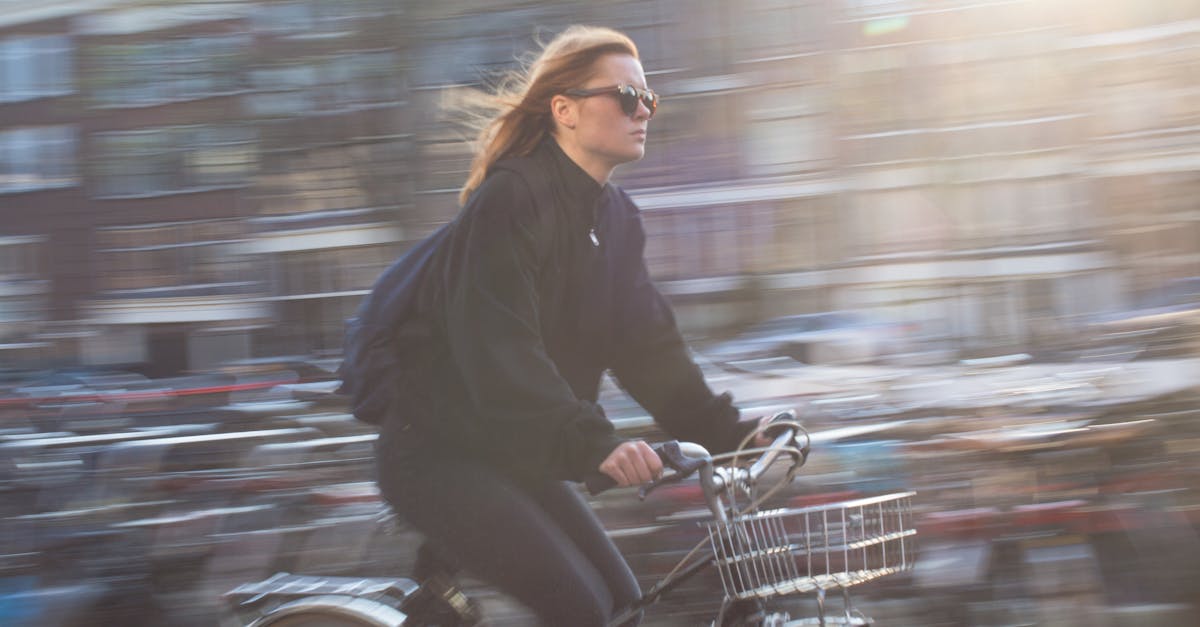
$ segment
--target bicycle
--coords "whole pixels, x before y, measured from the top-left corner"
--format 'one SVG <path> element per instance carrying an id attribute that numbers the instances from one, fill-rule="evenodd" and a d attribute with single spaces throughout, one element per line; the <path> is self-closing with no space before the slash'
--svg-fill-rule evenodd
<path id="1" fill-rule="evenodd" d="M 711 568 L 717 571 L 721 584 L 722 601 L 712 626 L 798 627 L 804 625 L 871 625 L 873 621 L 852 605 L 849 588 L 914 568 L 916 533 L 911 506 L 915 492 L 908 491 L 798 508 L 768 508 L 765 503 L 791 482 L 810 454 L 811 439 L 790 409 L 779 414 L 750 434 L 736 451 L 714 456 L 697 444 L 668 441 L 655 446 L 667 470 L 660 479 L 638 489 L 642 500 L 659 487 L 697 475 L 711 517 L 704 523 L 705 539 L 695 545 L 665 577 L 644 593 L 641 599 L 609 623 L 616 626 L 635 616 L 686 581 Z M 321 577 L 280 573 L 261 581 L 239 586 L 223 595 L 232 624 L 256 627 L 470 626 L 480 622 L 476 606 L 451 582 L 452 567 L 437 559 L 436 547 L 422 547 L 417 580 L 406 578 Z M 775 606 L 777 601 L 811 593 L 816 595 L 817 616 L 797 619 Z M 612 480 L 598 472 L 584 483 L 594 495 L 612 486 Z M 842 593 L 842 612 L 837 617 L 826 611 L 826 595 L 830 590 Z M 767 447 L 745 447 L 763 429 L 775 437 Z M 782 462 L 787 465 L 781 474 L 772 469 Z"/>

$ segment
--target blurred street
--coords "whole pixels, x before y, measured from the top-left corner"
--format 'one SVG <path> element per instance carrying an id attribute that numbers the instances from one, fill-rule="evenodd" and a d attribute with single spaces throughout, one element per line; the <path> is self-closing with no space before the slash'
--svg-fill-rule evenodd
<path id="1" fill-rule="evenodd" d="M 779 505 L 798 506 L 912 489 L 920 541 L 915 570 L 854 589 L 853 601 L 866 613 L 889 625 L 1179 625 L 1194 621 L 1200 582 L 1200 428 L 1196 420 L 1200 359 L 1018 364 L 1026 355 L 1005 360 L 902 368 L 879 366 L 815 367 L 794 363 L 729 362 L 710 375 L 716 388 L 732 390 L 749 417 L 784 406 L 799 406 L 815 452 Z M 377 522 L 380 500 L 371 480 L 374 432 L 343 412 L 326 370 L 290 368 L 283 362 L 249 371 L 168 381 L 112 375 L 74 382 L 8 381 L 0 394 L 6 426 L 0 437 L 3 500 L 0 614 L 5 625 L 210 625 L 216 623 L 221 593 L 279 572 L 355 576 L 408 576 L 418 538 L 386 535 Z M 700 490 L 693 482 L 663 490 L 642 504 L 630 490 L 616 490 L 592 501 L 647 588 L 704 536 Z M 686 584 L 650 611 L 646 625 L 695 625 L 716 610 L 721 592 L 713 573 Z M 528 625 L 528 613 L 468 578 L 467 583 L 496 625 Z M 615 421 L 627 435 L 662 437 L 632 406 L 622 414 L 618 389 L 607 388 Z M 790 604 L 795 612 L 812 611 L 811 599 Z"/>

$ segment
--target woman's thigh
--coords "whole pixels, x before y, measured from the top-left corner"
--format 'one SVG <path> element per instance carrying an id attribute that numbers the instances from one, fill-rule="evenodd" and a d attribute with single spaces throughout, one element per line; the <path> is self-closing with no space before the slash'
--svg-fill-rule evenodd
<path id="1" fill-rule="evenodd" d="M 611 594 L 616 608 L 626 608 L 640 597 L 641 591 L 636 579 L 623 556 L 610 538 L 590 506 L 578 491 L 568 483 L 559 481 L 550 481 L 530 490 L 531 495 L 548 515 L 552 518 L 586 557 L 604 580 Z"/>
<path id="2" fill-rule="evenodd" d="M 423 455 L 390 461 L 386 453 L 381 456 L 379 483 L 385 497 L 406 520 L 466 569 L 531 607 L 547 625 L 605 625 L 614 610 L 614 597 L 608 580 L 613 577 L 611 559 L 593 563 L 594 556 L 601 555 L 588 539 L 593 532 L 584 524 L 583 515 L 557 489 L 527 491 L 482 464 Z M 629 592 L 618 586 L 618 599 Z"/>

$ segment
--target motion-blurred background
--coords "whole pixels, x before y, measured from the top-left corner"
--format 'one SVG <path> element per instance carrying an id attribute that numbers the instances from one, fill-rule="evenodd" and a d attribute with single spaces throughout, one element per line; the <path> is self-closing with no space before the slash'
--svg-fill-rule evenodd
<path id="1" fill-rule="evenodd" d="M 638 43 L 649 82 L 665 99 L 650 129 L 646 159 L 618 170 L 618 180 L 644 209 L 648 262 L 713 379 L 753 406 L 813 402 L 814 428 L 870 427 L 824 439 L 839 456 L 808 487 L 843 494 L 911 486 L 923 490 L 932 546 L 951 546 L 906 587 L 933 615 L 895 604 L 893 624 L 1106 624 L 1196 621 L 1197 390 L 1200 308 L 1200 4 L 1187 0 L 662 0 L 565 2 L 345 0 L 0 0 L 0 452 L 4 497 L 0 619 L 55 626 L 51 608 L 87 616 L 88 599 L 122 598 L 111 624 L 156 624 L 140 601 L 205 625 L 221 586 L 269 574 L 275 555 L 304 556 L 309 570 L 342 571 L 300 540 L 322 524 L 352 538 L 329 508 L 376 506 L 368 485 L 370 428 L 350 422 L 328 393 L 346 319 L 384 266 L 453 215 L 471 155 L 461 126 L 442 108 L 464 89 L 484 87 L 569 23 L 593 23 L 623 29 Z M 608 389 L 609 412 L 629 431 L 648 429 L 637 408 Z M 327 474 L 293 474 L 313 462 Z M 1092 607 L 1083 618 L 1058 609 Z"/>
<path id="2" fill-rule="evenodd" d="M 905 325 L 909 340 L 964 356 L 1041 347 L 1094 317 L 1150 303 L 1176 279 L 1200 275 L 1200 96 L 1197 4 L 1185 1 L 838 1 L 430 2 L 297 0 L 249 2 L 4 1 L 0 32 L 0 349 L 5 365 L 136 364 L 160 376 L 262 355 L 336 353 L 343 322 L 383 266 L 453 213 L 470 154 L 463 135 L 438 106 L 456 89 L 481 86 L 568 23 L 597 23 L 622 28 L 639 43 L 650 83 L 665 97 L 643 161 L 618 172 L 645 212 L 651 265 L 690 333 L 712 333 L 778 315 L 851 309 Z"/>

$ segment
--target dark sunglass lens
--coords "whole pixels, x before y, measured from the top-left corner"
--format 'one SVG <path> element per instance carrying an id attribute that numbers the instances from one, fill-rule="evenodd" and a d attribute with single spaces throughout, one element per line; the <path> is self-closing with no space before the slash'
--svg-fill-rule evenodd
<path id="1" fill-rule="evenodd" d="M 648 110 L 651 118 L 655 114 L 658 103 L 658 96 L 652 92 L 646 91 L 642 97 L 642 102 Z"/>
<path id="2" fill-rule="evenodd" d="M 636 89 L 631 86 L 626 85 L 620 87 L 618 92 L 620 105 L 624 113 L 627 115 L 633 116 L 636 112 L 639 98 Z"/>

